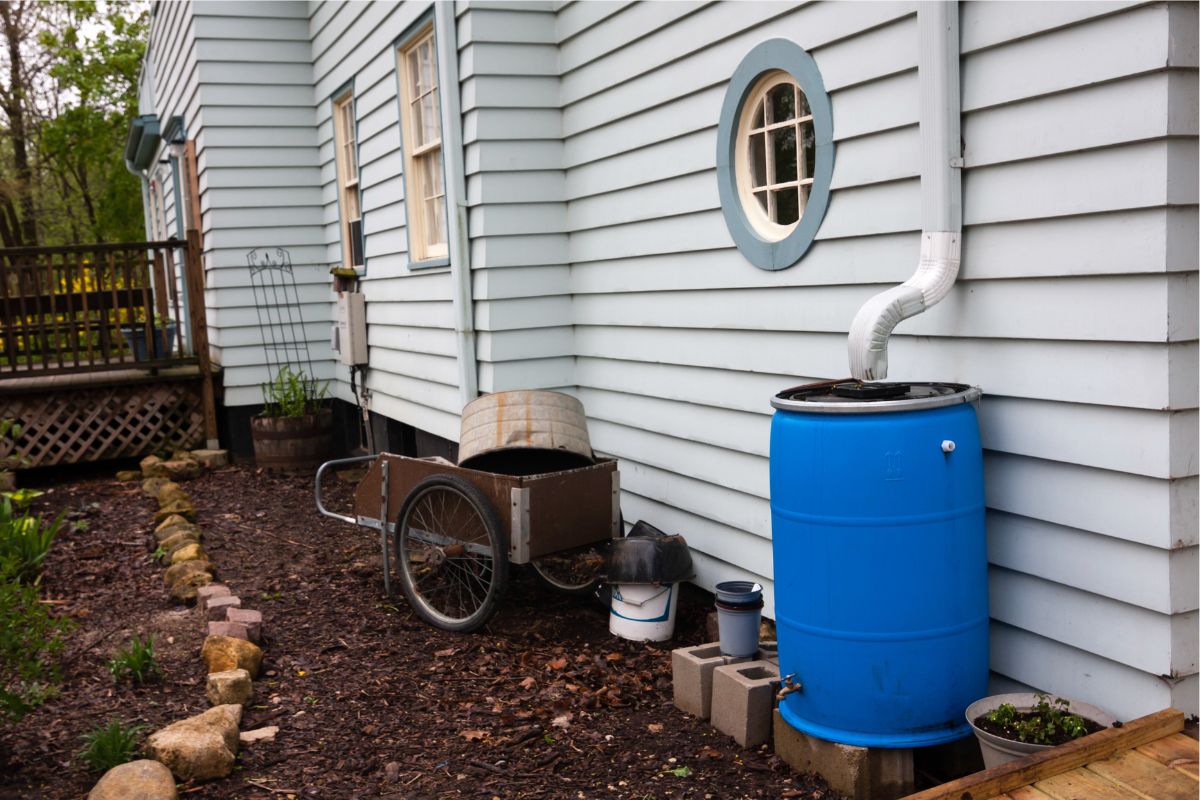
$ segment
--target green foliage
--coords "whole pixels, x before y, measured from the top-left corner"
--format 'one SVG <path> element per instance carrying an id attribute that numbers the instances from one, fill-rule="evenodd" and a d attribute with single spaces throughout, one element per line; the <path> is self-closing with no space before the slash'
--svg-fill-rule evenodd
<path id="1" fill-rule="evenodd" d="M 132 760 L 139 750 L 138 741 L 147 726 L 141 725 L 126 725 L 118 720 L 110 720 L 107 725 L 97 727 L 83 736 L 84 748 L 78 755 L 93 772 L 103 772 Z"/>
<path id="2" fill-rule="evenodd" d="M 0 557 L 0 718 L 18 719 L 49 696 L 52 691 L 51 686 L 58 678 L 58 670 L 52 659 L 62 650 L 62 637 L 70 627 L 69 621 L 52 616 L 47 606 L 41 603 L 37 585 L 17 579 L 18 565 L 11 556 Z"/>
<path id="3" fill-rule="evenodd" d="M 1038 693 L 1036 705 L 1028 712 L 1020 712 L 1011 704 L 1005 703 L 986 715 L 987 719 L 1013 733 L 1019 741 L 1034 744 L 1051 745 L 1063 734 L 1072 739 L 1081 737 L 1087 733 L 1086 725 L 1080 716 L 1069 713 L 1069 701 L 1063 698 L 1055 698 L 1051 701 L 1049 695 Z"/>
<path id="4" fill-rule="evenodd" d="M 309 378 L 303 370 L 294 370 L 288 366 L 282 366 L 272 381 L 262 385 L 264 400 L 263 417 L 298 417 L 316 413 L 319 409 L 327 393 L 327 386 L 313 378 Z"/>
<path id="5" fill-rule="evenodd" d="M 14 508 L 20 511 L 24 511 L 28 509 L 33 499 L 46 494 L 43 491 L 29 488 L 23 488 L 13 491 L 0 493 L 3 497 L 8 499 L 12 504 Z"/>
<path id="6" fill-rule="evenodd" d="M 22 582 L 38 582 L 43 561 L 62 525 L 63 515 L 59 515 L 53 522 L 45 523 L 41 517 L 28 514 L 14 515 L 12 502 L 6 497 L 0 497 L 0 561 L 11 562 L 12 579 Z"/>
<path id="7" fill-rule="evenodd" d="M 147 35 L 148 18 L 145 3 L 73 2 L 51 4 L 60 18 L 39 32 L 37 43 L 49 59 L 48 76 L 58 86 L 58 107 L 44 118 L 39 131 L 39 149 L 49 180 L 42 181 L 48 212 L 39 216 L 44 243 L 58 243 L 80 238 L 91 241 L 137 241 L 144 238 L 141 190 L 138 180 L 125 169 L 121 155 L 130 124 L 137 113 L 137 83 Z M 60 220 L 54 216 L 55 210 L 65 215 Z"/>
<path id="8" fill-rule="evenodd" d="M 161 670 L 155 661 L 153 636 L 143 639 L 135 634 L 127 647 L 121 648 L 106 665 L 116 682 L 127 679 L 138 685 L 145 683 L 153 677 L 161 676 Z"/>

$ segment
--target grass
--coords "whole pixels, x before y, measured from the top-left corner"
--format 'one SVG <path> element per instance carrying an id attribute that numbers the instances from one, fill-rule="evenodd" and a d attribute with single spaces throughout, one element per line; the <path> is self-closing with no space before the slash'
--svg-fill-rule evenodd
<path id="1" fill-rule="evenodd" d="M 155 661 L 153 636 L 143 639 L 135 634 L 128 646 L 119 650 L 107 664 L 108 669 L 116 681 L 127 679 L 138 685 L 146 682 L 152 678 L 161 676 L 161 670 Z"/>
<path id="2" fill-rule="evenodd" d="M 91 771 L 104 772 L 114 767 L 131 761 L 139 751 L 138 740 L 147 726 L 141 725 L 126 725 L 118 720 L 110 720 L 107 725 L 99 726 L 83 736 L 84 749 L 78 754 Z"/>

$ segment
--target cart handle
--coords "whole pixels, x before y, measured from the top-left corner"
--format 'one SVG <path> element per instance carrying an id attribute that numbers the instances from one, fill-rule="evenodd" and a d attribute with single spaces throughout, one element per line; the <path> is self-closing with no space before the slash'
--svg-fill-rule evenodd
<path id="1" fill-rule="evenodd" d="M 378 458 L 378 454 L 339 459 L 327 461 L 320 465 L 316 473 L 315 484 L 315 499 L 317 508 L 320 513 L 329 517 L 353 524 L 357 524 L 357 519 L 354 517 L 330 511 L 324 505 L 322 495 L 322 481 L 324 472 L 331 467 L 374 460 Z"/>

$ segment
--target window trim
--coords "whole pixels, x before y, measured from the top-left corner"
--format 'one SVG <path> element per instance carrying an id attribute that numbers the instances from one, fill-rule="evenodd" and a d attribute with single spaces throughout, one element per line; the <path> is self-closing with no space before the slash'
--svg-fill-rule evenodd
<path id="1" fill-rule="evenodd" d="M 399 128 L 404 169 L 402 177 L 404 188 L 406 222 L 405 227 L 408 245 L 408 269 L 413 270 L 447 267 L 450 263 L 449 248 L 452 222 L 446 194 L 447 182 L 445 145 L 446 137 L 443 122 L 444 92 L 440 61 L 437 50 L 438 33 L 433 9 L 429 8 L 393 42 L 397 88 L 396 95 L 400 120 Z M 422 43 L 427 37 L 431 39 L 431 53 L 433 60 L 433 70 L 437 80 L 438 134 L 436 144 L 430 141 L 418 149 L 410 150 L 408 143 L 416 141 L 408 82 L 407 58 L 412 49 Z M 437 152 L 437 166 L 442 176 L 443 244 L 431 253 L 427 251 L 424 242 L 425 226 L 422 193 L 416 158 L 430 153 L 436 146 Z"/>
<path id="2" fill-rule="evenodd" d="M 339 223 L 339 238 L 341 246 L 341 267 L 354 270 L 359 275 L 365 274 L 366 268 L 365 241 L 365 231 L 361 232 L 362 264 L 352 264 L 351 222 L 346 213 L 344 197 L 351 187 L 346 179 L 351 178 L 358 206 L 360 231 L 363 227 L 364 217 L 362 202 L 361 166 L 359 155 L 358 121 L 356 110 L 356 97 L 352 81 L 340 87 L 330 95 L 331 122 L 333 135 L 336 193 Z M 349 105 L 353 127 L 354 156 L 357 175 L 348 176 L 348 167 L 343 151 L 345 134 L 340 117 L 341 110 Z"/>
<path id="3" fill-rule="evenodd" d="M 737 67 L 729 83 L 720 114 L 716 157 L 719 195 L 726 224 L 737 248 L 754 266 L 767 270 L 781 270 L 796 264 L 812 244 L 828 207 L 835 152 L 831 105 L 816 63 L 808 53 L 792 41 L 778 38 L 765 41 L 751 49 Z M 779 239 L 767 238 L 747 214 L 739 187 L 737 147 L 742 123 L 748 112 L 749 100 L 765 79 L 778 72 L 785 72 L 794 79 L 807 99 L 813 120 L 815 154 L 811 190 L 803 213 L 791 232 Z"/>

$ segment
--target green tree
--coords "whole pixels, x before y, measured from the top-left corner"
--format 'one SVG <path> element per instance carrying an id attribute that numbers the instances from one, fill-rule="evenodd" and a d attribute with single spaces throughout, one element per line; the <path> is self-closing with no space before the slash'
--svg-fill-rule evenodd
<path id="1" fill-rule="evenodd" d="M 40 150 L 50 177 L 62 199 L 74 205 L 67 218 L 69 230 L 55 231 L 54 239 L 72 239 L 84 233 L 90 241 L 135 241 L 144 237 L 140 184 L 124 167 L 122 155 L 125 137 L 137 110 L 138 77 L 145 50 L 147 14 L 144 4 L 72 2 L 55 4 L 62 24 L 42 31 L 38 40 L 49 57 L 48 75 L 55 87 L 58 100 L 56 111 L 42 123 Z"/>

